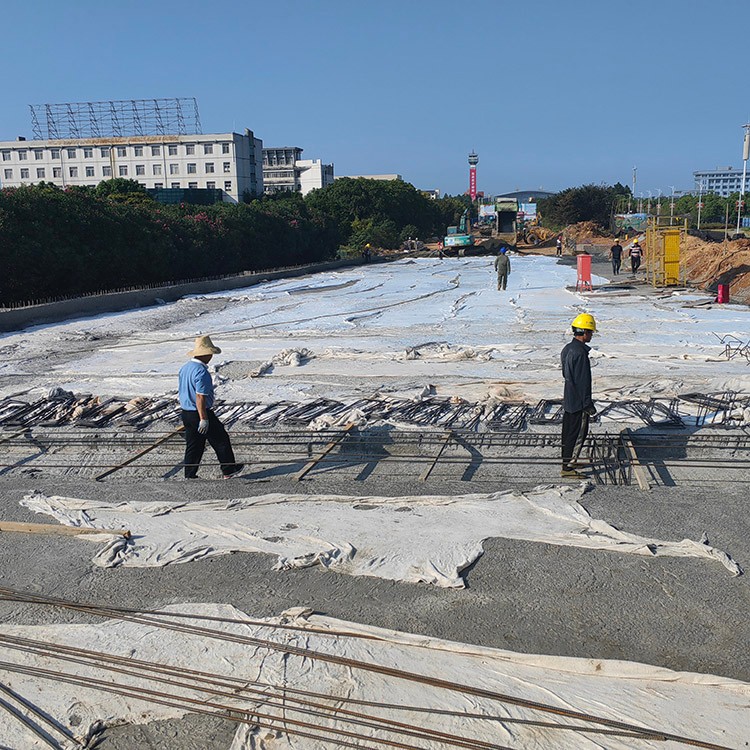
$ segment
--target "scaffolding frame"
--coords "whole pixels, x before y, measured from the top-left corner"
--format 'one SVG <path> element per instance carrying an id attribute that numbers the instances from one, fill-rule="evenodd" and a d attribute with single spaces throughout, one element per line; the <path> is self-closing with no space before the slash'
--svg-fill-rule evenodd
<path id="1" fill-rule="evenodd" d="M 196 98 L 161 98 L 163 99 L 115 100 L 92 102 L 70 102 L 55 104 L 29 105 L 34 136 L 38 140 L 53 140 L 141 136 L 201 134 L 202 130 Z"/>
<path id="2" fill-rule="evenodd" d="M 647 275 L 653 287 L 684 286 L 685 282 L 685 276 L 681 261 L 681 250 L 687 234 L 687 219 L 683 226 L 675 225 L 672 218 L 668 217 L 652 216 L 647 219 L 645 258 L 647 269 Z"/>

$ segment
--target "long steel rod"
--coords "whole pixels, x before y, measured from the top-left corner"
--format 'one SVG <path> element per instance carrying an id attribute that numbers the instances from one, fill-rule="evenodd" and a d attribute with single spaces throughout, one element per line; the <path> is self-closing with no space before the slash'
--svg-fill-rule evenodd
<path id="1" fill-rule="evenodd" d="M 337 714 L 342 714 L 402 729 L 411 729 L 416 726 L 412 723 L 408 724 L 383 717 L 294 697 L 289 694 L 303 695 L 336 703 L 348 703 L 399 711 L 449 715 L 457 718 L 489 720 L 545 727 L 555 729 L 621 736 L 653 738 L 651 734 L 576 725 L 567 725 L 509 717 L 492 716 L 424 707 L 359 700 L 309 691 L 296 690 L 284 685 L 275 685 L 258 681 L 164 664 L 157 664 L 127 657 L 68 646 L 0 635 L 0 640 L 9 647 L 40 655 L 132 675 L 139 670 L 183 677 L 196 682 L 225 687 L 233 692 L 218 691 L 201 689 L 201 691 L 236 698 L 238 693 L 246 692 L 267 700 L 264 705 L 285 708 L 290 701 Z M 422 727 L 418 728 L 426 734 L 447 738 L 448 734 Z M 493 747 L 481 740 L 470 740 L 480 747 Z M 126 667 L 101 667 L 98 661 Z M 267 702 L 269 698 L 285 701 L 281 705 Z M 188 689 L 196 690 L 192 685 L 181 684 Z M 153 678 L 141 674 L 146 680 Z M 268 693 L 269 688 L 277 692 Z M 256 689 L 247 686 L 256 685 Z"/>
<path id="2" fill-rule="evenodd" d="M 613 728 L 661 737 L 710 750 L 732 750 L 721 746 L 610 719 L 520 698 L 499 692 L 385 666 L 291 645 L 245 635 L 231 634 L 205 627 L 166 623 L 157 617 L 132 616 L 114 612 L 104 607 L 81 605 L 67 600 L 46 598 L 25 594 L 0 587 L 0 596 L 7 591 L 15 600 L 20 594 L 29 602 L 71 609 L 103 617 L 113 617 L 140 624 L 148 624 L 175 631 L 270 649 L 293 655 L 384 675 L 391 677 L 503 703 L 507 703 L 552 714 Z"/>

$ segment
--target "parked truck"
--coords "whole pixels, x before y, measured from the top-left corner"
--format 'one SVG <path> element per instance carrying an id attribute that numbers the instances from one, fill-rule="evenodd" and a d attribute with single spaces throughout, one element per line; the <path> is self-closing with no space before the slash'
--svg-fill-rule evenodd
<path id="1" fill-rule="evenodd" d="M 500 242 L 511 246 L 515 246 L 517 241 L 517 220 L 519 207 L 517 199 L 511 198 L 498 197 L 495 202 L 496 217 L 496 237 Z"/>

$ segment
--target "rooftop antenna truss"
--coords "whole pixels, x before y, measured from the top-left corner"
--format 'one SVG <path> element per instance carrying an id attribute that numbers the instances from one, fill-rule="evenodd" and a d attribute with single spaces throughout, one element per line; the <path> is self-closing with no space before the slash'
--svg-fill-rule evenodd
<path id="1" fill-rule="evenodd" d="M 97 102 L 71 102 L 56 104 L 30 105 L 32 126 L 35 140 L 48 140 L 140 136 L 201 134 L 202 130 L 196 98 L 171 98 L 167 99 L 116 100 Z"/>

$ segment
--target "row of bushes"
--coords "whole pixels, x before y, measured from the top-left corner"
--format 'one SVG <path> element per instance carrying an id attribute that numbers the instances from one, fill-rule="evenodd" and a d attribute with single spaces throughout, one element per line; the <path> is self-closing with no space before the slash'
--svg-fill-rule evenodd
<path id="1" fill-rule="evenodd" d="M 3 273 L 0 277 L 0 303 L 86 293 L 99 290 L 303 264 L 335 258 L 341 246 L 359 249 L 367 242 L 379 247 L 395 247 L 407 236 L 441 235 L 465 208 L 464 198 L 428 199 L 407 182 L 343 179 L 304 198 L 295 194 L 266 197 L 239 204 L 220 203 L 211 206 L 165 205 L 153 201 L 136 181 L 117 179 L 100 183 L 96 188 L 59 188 L 49 183 L 0 190 L 0 255 L 3 261 Z"/>

